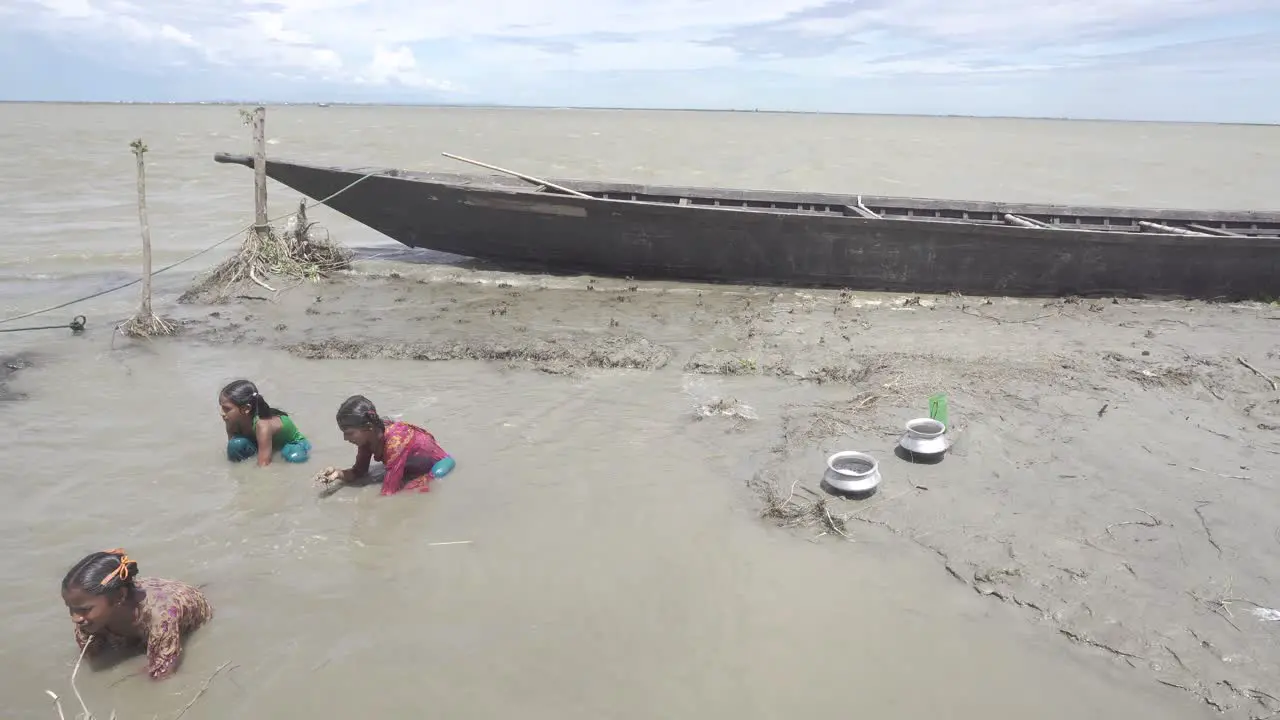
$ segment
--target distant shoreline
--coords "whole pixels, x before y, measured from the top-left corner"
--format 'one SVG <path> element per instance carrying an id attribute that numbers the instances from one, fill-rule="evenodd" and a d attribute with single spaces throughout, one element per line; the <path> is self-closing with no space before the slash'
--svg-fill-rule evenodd
<path id="1" fill-rule="evenodd" d="M 841 116 L 958 119 L 1125 123 L 1265 127 L 1280 127 L 1280 123 L 1258 122 L 1236 122 L 1116 119 L 1093 117 L 986 115 L 854 112 L 761 109 L 648 107 L 529 105 L 448 103 L 320 101 L 306 102 L 240 101 L 236 100 L 186 101 L 151 102 L 130 101 L 0 100 L 0 105 L 77 105 L 100 106 L 128 105 L 149 106 L 242 106 L 340 108 L 407 108 L 430 109 L 519 110 L 563 110 L 617 112 L 665 112 Z"/>

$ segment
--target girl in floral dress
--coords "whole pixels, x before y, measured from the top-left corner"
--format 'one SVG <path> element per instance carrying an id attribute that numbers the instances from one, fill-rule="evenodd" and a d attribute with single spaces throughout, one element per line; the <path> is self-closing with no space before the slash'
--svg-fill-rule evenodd
<path id="1" fill-rule="evenodd" d="M 109 650 L 121 651 L 145 648 L 148 674 L 153 679 L 166 678 L 177 668 L 181 655 L 182 638 L 212 618 L 213 611 L 200 591 L 194 587 L 174 580 L 138 577 L 138 565 L 121 549 L 89 554 L 69 570 L 62 583 L 62 596 L 75 626 L 75 638 L 84 655 L 91 658 L 100 657 Z"/>
<path id="2" fill-rule="evenodd" d="M 328 468 L 322 473 L 327 482 L 353 484 L 367 477 L 371 460 L 383 462 L 385 469 L 381 491 L 381 495 L 392 495 L 402 490 L 427 491 L 431 480 L 442 477 L 454 468 L 455 460 L 442 449 L 429 432 L 412 424 L 381 418 L 373 403 L 364 396 L 356 395 L 343 402 L 336 414 L 337 423 L 347 441 L 357 446 L 357 455 L 354 465 L 348 469 Z"/>

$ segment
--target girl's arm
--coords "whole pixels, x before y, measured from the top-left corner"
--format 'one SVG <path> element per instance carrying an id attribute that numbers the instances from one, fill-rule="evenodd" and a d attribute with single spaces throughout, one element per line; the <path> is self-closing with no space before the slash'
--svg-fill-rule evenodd
<path id="1" fill-rule="evenodd" d="M 341 471 L 341 480 L 345 483 L 350 483 L 355 480 L 363 477 L 367 475 L 372 458 L 372 450 L 364 447 L 359 447 L 356 460 L 352 468 L 346 469 Z"/>
<path id="2" fill-rule="evenodd" d="M 147 673 L 153 679 L 162 679 L 169 676 L 177 668 L 181 654 L 181 642 L 179 632 L 178 623 L 175 619 L 170 626 L 167 622 L 160 632 L 153 630 L 147 640 Z"/>
<path id="3" fill-rule="evenodd" d="M 282 423 L 278 418 L 273 417 L 269 419 L 259 419 L 255 432 L 258 451 L 257 456 L 257 465 L 261 467 L 269 465 L 272 459 L 273 449 L 272 439 L 275 432 Z"/>

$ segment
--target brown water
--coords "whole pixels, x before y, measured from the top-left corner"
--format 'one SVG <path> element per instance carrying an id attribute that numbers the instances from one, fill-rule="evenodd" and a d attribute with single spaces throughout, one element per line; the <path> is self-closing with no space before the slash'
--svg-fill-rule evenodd
<path id="1" fill-rule="evenodd" d="M 449 717 L 770 717 L 858 711 L 893 717 L 1177 717 L 1203 715 L 1190 701 L 1129 680 L 1053 636 L 1024 628 L 1004 606 L 989 604 L 937 571 L 927 553 L 890 540 L 811 545 L 760 523 L 743 488 L 754 440 L 686 421 L 690 403 L 677 376 L 606 372 L 574 380 L 465 363 L 423 364 L 386 361 L 303 362 L 277 353 L 178 346 L 114 357 L 68 356 L 27 372 L 21 385 L 38 397 L 6 407 L 7 421 L 25 438 L 6 457 L 16 473 L 3 514 L 8 632 L 2 653 L 9 717 L 48 717 L 41 688 L 63 691 L 75 644 L 55 587 L 67 564 L 89 550 L 124 544 L 144 572 L 206 585 L 218 616 L 191 644 L 180 675 L 161 686 L 136 676 L 139 660 L 80 678 L 91 708 L 132 718 L 173 711 L 224 661 L 238 666 L 210 690 L 187 717 L 390 714 L 427 708 Z M 317 442 L 310 469 L 349 461 L 352 454 L 328 422 L 336 398 L 356 390 L 384 400 L 386 411 L 426 421 L 461 462 L 458 470 L 425 496 L 382 498 L 374 492 L 346 492 L 317 501 L 307 469 L 277 464 L 263 471 L 224 462 L 211 389 L 236 372 L 260 379 Z M 746 380 L 737 389 L 777 402 L 790 394 Z"/>
<path id="2" fill-rule="evenodd" d="M 758 519 L 759 499 L 744 489 L 773 443 L 772 429 L 689 421 L 694 407 L 711 395 L 748 397 L 759 417 L 780 417 L 793 404 L 846 399 L 850 390 L 756 377 L 715 378 L 713 388 L 675 366 L 660 372 L 593 370 L 560 377 L 494 363 L 303 359 L 252 342 L 112 344 L 109 325 L 136 302 L 132 289 L 30 320 L 38 325 L 85 312 L 93 326 L 85 338 L 56 332 L 0 334 L 4 354 L 35 353 L 9 385 L 29 398 L 0 405 L 11 434 L 0 597 L 8 618 L 0 684 L 10 717 L 50 717 L 44 687 L 64 695 L 75 644 L 55 587 L 65 569 L 87 551 L 124 545 L 148 573 L 205 585 L 218 617 L 193 640 L 180 676 L 159 686 L 136 676 L 140 660 L 79 679 L 93 710 L 126 718 L 171 713 L 186 703 L 216 666 L 233 663 L 185 717 L 341 716 L 426 709 L 452 717 L 790 717 L 805 713 L 868 713 L 891 717 L 1201 717 L 1208 708 L 1023 619 L 1020 610 L 979 596 L 941 572 L 935 555 L 891 533 L 858 533 L 856 544 L 779 530 Z M 1273 128 L 996 120 L 558 111 L 285 108 L 271 111 L 268 130 L 280 155 L 341 163 L 443 168 L 442 150 L 546 175 L 1013 200 L 1269 208 L 1280 185 L 1280 130 Z M 183 257 L 229 234 L 248 219 L 249 174 L 210 162 L 213 151 L 241 149 L 244 134 L 232 107 L 0 106 L 0 304 L 5 316 L 85 294 L 136 273 L 132 137 L 146 138 L 157 265 Z M 425 424 L 459 460 L 459 469 L 425 496 L 388 498 L 352 490 L 318 501 L 309 474 L 352 457 L 330 420 L 338 400 L 357 392 L 372 396 L 384 412 Z M 225 463 L 214 393 L 238 375 L 258 380 L 269 399 L 291 411 L 317 447 L 308 466 L 240 467 Z M 720 342 L 692 288 L 660 300 L 672 346 Z M 408 319 L 421 307 L 390 301 L 378 314 L 401 342 L 469 332 L 449 317 Z M 518 332 L 595 327 L 603 317 L 577 295 L 563 295 Z M 337 238 L 375 253 L 396 249 L 365 230 L 320 212 Z M 465 323 L 488 323 L 491 300 L 459 294 Z M 189 278 L 177 271 L 159 278 L 162 303 Z M 315 318 L 317 334 L 341 332 L 340 314 Z M 468 276 L 465 270 L 425 268 L 423 279 Z M 348 331 L 368 332 L 375 319 L 354 312 Z M 312 334 L 299 310 L 290 333 Z M 551 293 L 577 279 L 539 280 Z M 275 190 L 276 206 L 286 210 L 293 195 Z M 1033 349 L 1036 337 L 1005 339 Z"/>

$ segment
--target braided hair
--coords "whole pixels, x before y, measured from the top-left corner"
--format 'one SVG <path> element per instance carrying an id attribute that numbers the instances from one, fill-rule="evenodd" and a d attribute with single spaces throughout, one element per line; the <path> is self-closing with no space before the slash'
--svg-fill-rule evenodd
<path id="1" fill-rule="evenodd" d="M 361 395 L 353 395 L 345 400 L 339 407 L 335 418 L 340 430 L 359 429 L 376 429 L 380 431 L 384 430 L 389 421 L 381 417 L 373 403 L 367 398 Z"/>
<path id="2" fill-rule="evenodd" d="M 62 591 L 77 588 L 91 595 L 105 595 L 121 591 L 132 591 L 138 572 L 138 566 L 122 548 L 88 554 L 67 572 L 62 582 Z"/>
<path id="3" fill-rule="evenodd" d="M 220 397 L 224 397 L 238 407 L 250 407 L 253 417 L 261 419 L 268 419 L 289 414 L 284 410 L 271 407 L 252 382 L 241 379 L 227 384 L 220 392 Z"/>

